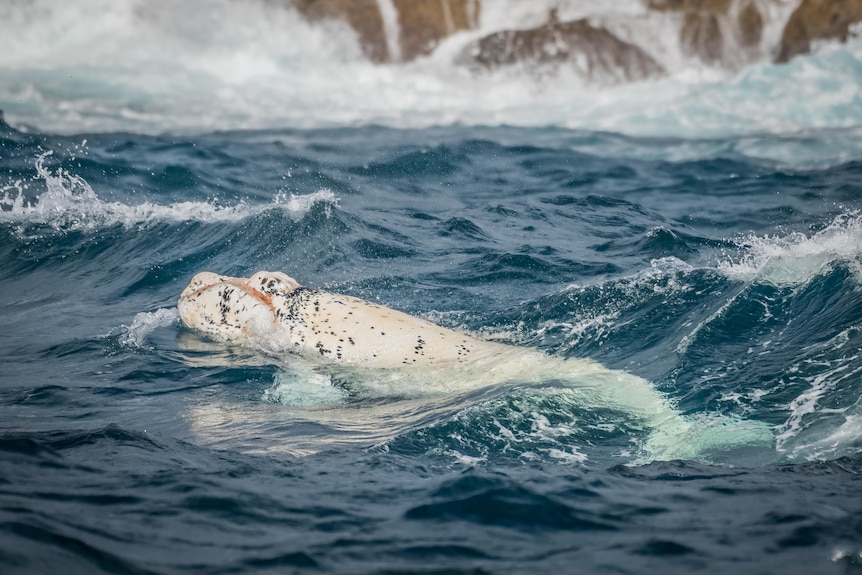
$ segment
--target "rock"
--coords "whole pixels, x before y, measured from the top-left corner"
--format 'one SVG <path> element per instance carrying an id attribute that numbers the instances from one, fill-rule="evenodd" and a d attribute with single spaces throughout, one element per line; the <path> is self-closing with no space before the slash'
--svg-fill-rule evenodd
<path id="1" fill-rule="evenodd" d="M 309 22 L 325 19 L 335 19 L 347 22 L 356 32 L 364 54 L 373 62 L 386 62 L 400 60 L 411 60 L 433 51 L 441 40 L 458 31 L 474 28 L 477 23 L 481 0 L 391 0 L 395 8 L 397 19 L 389 33 L 397 35 L 393 48 L 387 40 L 387 30 L 378 0 L 290 0 L 295 7 Z"/>
<path id="2" fill-rule="evenodd" d="M 763 18 L 754 1 L 749 1 L 743 6 L 738 15 L 737 19 L 740 42 L 743 47 L 750 48 L 758 46 L 761 42 L 764 24 Z"/>
<path id="3" fill-rule="evenodd" d="M 646 0 L 647 6 L 654 10 L 693 13 L 726 13 L 731 5 L 733 0 Z"/>
<path id="4" fill-rule="evenodd" d="M 664 73 L 664 69 L 652 58 L 637 46 L 621 40 L 605 29 L 591 25 L 586 19 L 558 23 L 553 12 L 549 23 L 531 29 L 502 31 L 489 35 L 466 47 L 458 61 L 478 69 L 492 69 L 520 64 L 531 66 L 538 72 L 570 64 L 587 77 L 598 79 L 625 80 L 638 80 Z"/>
<path id="5" fill-rule="evenodd" d="M 294 6 L 300 14 L 310 21 L 316 21 L 324 19 L 336 19 L 345 21 L 356 31 L 361 47 L 366 57 L 375 62 L 384 62 L 390 59 L 382 17 L 377 0 L 291 0 Z"/>
<path id="6" fill-rule="evenodd" d="M 480 6 L 480 0 L 393 0 L 398 13 L 398 22 L 400 33 L 401 56 L 403 60 L 412 60 L 419 56 L 431 53 L 441 40 L 458 31 L 476 28 Z"/>
<path id="7" fill-rule="evenodd" d="M 794 11 L 784 29 L 776 62 L 781 63 L 788 62 L 792 57 L 810 52 L 812 41 L 817 40 L 837 39 L 842 42 L 846 41 L 849 34 L 849 28 L 852 24 L 862 21 L 862 0 L 803 0 L 799 7 Z"/>
<path id="8" fill-rule="evenodd" d="M 724 40 L 717 15 L 713 13 L 697 13 L 687 12 L 684 17 L 683 25 L 680 32 L 680 41 L 684 49 L 695 54 L 703 61 L 710 64 L 717 64 L 722 62 L 724 53 Z"/>
<path id="9" fill-rule="evenodd" d="M 748 49 L 756 48 L 760 44 L 764 23 L 763 18 L 754 0 L 741 0 L 736 4 L 741 4 L 735 22 L 731 18 L 735 0 L 646 0 L 647 6 L 653 10 L 682 13 L 683 21 L 680 33 L 680 43 L 683 48 L 705 62 L 714 65 L 732 61 L 728 56 L 729 49 L 728 44 Z M 726 33 L 733 34 L 731 38 L 724 37 Z"/>

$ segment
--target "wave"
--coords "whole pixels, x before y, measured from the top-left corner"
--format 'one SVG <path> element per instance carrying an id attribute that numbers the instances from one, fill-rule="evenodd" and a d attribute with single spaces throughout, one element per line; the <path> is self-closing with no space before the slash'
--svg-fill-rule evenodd
<path id="1" fill-rule="evenodd" d="M 355 32 L 339 21 L 307 22 L 293 9 L 266 1 L 171 2 L 87 0 L 69 8 L 45 1 L 7 4 L 0 14 L 0 105 L 16 125 L 63 133 L 128 130 L 149 133 L 283 127 L 306 128 L 379 124 L 401 128 L 457 124 L 478 125 L 551 126 L 634 135 L 694 138 L 753 136 L 768 134 L 815 134 L 822 130 L 858 130 L 862 104 L 859 71 L 862 60 L 862 38 L 852 38 L 845 44 L 826 45 L 783 66 L 771 63 L 771 50 L 795 3 L 763 3 L 763 40 L 753 53 L 733 51 L 720 66 L 693 59 L 674 39 L 680 36 L 680 14 L 647 12 L 643 2 L 631 0 L 603 7 L 584 0 L 484 3 L 477 27 L 444 38 L 433 53 L 408 62 L 382 64 L 367 60 Z M 527 67 L 475 73 L 456 63 L 457 56 L 479 38 L 504 28 L 533 26 L 545 20 L 553 8 L 561 19 L 586 18 L 643 49 L 667 71 L 665 76 L 624 84 L 591 81 L 571 69 L 538 79 Z"/>
<path id="2" fill-rule="evenodd" d="M 30 182 L 15 181 L 0 187 L 0 223 L 16 226 L 21 230 L 34 227 L 47 228 L 57 231 L 89 231 L 118 225 L 127 228 L 164 223 L 197 222 L 205 223 L 237 222 L 276 208 L 296 219 L 309 212 L 315 205 L 336 206 L 338 199 L 331 190 L 323 189 L 303 195 L 281 192 L 276 193 L 271 202 L 254 205 L 241 201 L 234 205 L 219 205 L 214 202 L 187 201 L 164 204 L 146 202 L 131 204 L 102 200 L 85 180 L 62 167 L 52 170 L 45 166 L 45 160 L 54 152 L 48 151 L 38 156 L 35 162 L 36 175 L 34 180 L 43 191 L 32 193 Z"/>
<path id="3" fill-rule="evenodd" d="M 786 235 L 765 235 L 750 234 L 725 240 L 722 246 L 709 250 L 696 261 L 688 262 L 673 256 L 652 259 L 649 267 L 634 275 L 602 281 L 598 284 L 573 284 L 542 302 L 541 309 L 556 311 L 557 317 L 543 321 L 539 330 L 526 336 L 515 331 L 503 331 L 501 335 L 519 340 L 565 339 L 563 350 L 575 348 L 586 341 L 594 343 L 604 341 L 615 323 L 626 323 L 625 318 L 635 310 L 652 307 L 657 298 L 664 298 L 669 307 L 683 305 L 691 291 L 709 288 L 726 294 L 719 306 L 682 338 L 675 351 L 683 354 L 700 329 L 722 316 L 733 306 L 750 297 L 750 290 L 762 286 L 782 290 L 790 290 L 789 298 L 817 279 L 827 278 L 837 269 L 847 269 L 851 285 L 862 285 L 862 214 L 856 211 L 846 211 L 814 233 L 793 232 Z M 577 321 L 561 320 L 559 313 L 577 314 Z M 520 322 L 531 316 L 520 315 Z"/>
<path id="4" fill-rule="evenodd" d="M 579 465 L 624 461 L 674 454 L 722 462 L 791 462 L 834 458 L 858 453 L 862 407 L 859 401 L 862 368 L 859 283 L 860 214 L 847 212 L 810 234 L 792 233 L 782 236 L 747 236 L 728 241 L 698 264 L 672 257 L 658 258 L 638 274 L 568 287 L 493 318 L 482 319 L 484 337 L 549 351 L 544 362 L 565 365 L 574 357 L 590 357 L 646 375 L 685 416 L 688 426 L 682 431 L 663 423 L 652 440 L 636 421 L 590 395 L 590 389 L 572 389 L 560 383 L 572 373 L 557 371 L 541 385 L 519 384 L 458 393 L 443 400 L 444 392 L 467 376 L 462 373 L 431 381 L 432 373 L 415 380 L 384 374 L 326 373 L 292 361 L 289 367 L 245 373 L 238 365 L 265 366 L 272 361 L 249 358 L 218 345 L 203 346 L 189 333 L 176 357 L 182 364 L 208 368 L 257 388 L 235 402 L 221 395 L 196 401 L 187 415 L 199 440 L 234 446 L 249 444 L 255 450 L 307 454 L 351 444 L 411 455 L 423 454 L 468 464 L 543 461 Z M 163 309 L 138 315 L 120 336 L 127 349 L 150 352 L 146 339 L 156 330 L 177 330 L 176 311 Z M 477 321 L 457 312 L 453 318 L 440 313 L 427 316 L 447 324 L 475 325 Z M 745 419 L 766 422 L 777 442 L 765 448 L 768 429 L 745 423 Z M 647 382 L 620 372 L 608 372 L 630 384 Z M 270 442 L 251 441 L 264 430 L 275 435 Z M 156 337 L 157 345 L 168 345 L 173 338 Z"/>
<path id="5" fill-rule="evenodd" d="M 650 266 L 634 275 L 573 285 L 493 318 L 493 327 L 483 331 L 486 336 L 523 345 L 539 346 L 564 357 L 589 357 L 645 375 L 677 401 L 683 413 L 696 413 L 708 406 L 708 413 L 728 413 L 770 422 L 776 432 L 775 460 L 798 461 L 829 459 L 858 453 L 862 412 L 862 360 L 859 318 L 862 302 L 862 215 L 848 210 L 814 232 L 767 236 L 753 234 L 728 240 L 691 263 L 672 257 L 653 259 Z"/>
<path id="6" fill-rule="evenodd" d="M 821 230 L 811 235 L 797 232 L 782 237 L 750 235 L 737 241 L 742 254 L 736 257 L 730 256 L 718 264 L 718 270 L 735 281 L 767 283 L 779 287 L 786 287 L 803 285 L 835 265 L 842 264 L 849 266 L 862 283 L 862 213 L 851 211 L 840 215 Z"/>

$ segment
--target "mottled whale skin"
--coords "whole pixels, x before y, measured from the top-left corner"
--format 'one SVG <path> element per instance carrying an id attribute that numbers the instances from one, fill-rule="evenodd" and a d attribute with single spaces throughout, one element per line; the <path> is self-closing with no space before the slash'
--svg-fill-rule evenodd
<path id="1" fill-rule="evenodd" d="M 182 293 L 177 307 L 184 326 L 221 340 L 253 345 L 271 353 L 288 353 L 350 365 L 374 368 L 398 368 L 406 366 L 448 366 L 472 362 L 512 347 L 471 337 L 390 308 L 353 297 L 305 287 L 284 273 L 260 271 L 249 278 L 228 277 L 209 272 L 198 273 Z"/>

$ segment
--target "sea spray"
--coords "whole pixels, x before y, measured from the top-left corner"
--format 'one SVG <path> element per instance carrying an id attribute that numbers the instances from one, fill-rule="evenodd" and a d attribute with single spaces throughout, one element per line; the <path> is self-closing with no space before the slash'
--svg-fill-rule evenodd
<path id="1" fill-rule="evenodd" d="M 48 2 L 12 3 L 0 17 L 0 106 L 13 124 L 63 132 L 135 130 L 148 133 L 179 132 L 197 133 L 222 129 L 318 128 L 381 124 L 399 128 L 459 125 L 551 126 L 637 135 L 699 139 L 782 134 L 791 136 L 815 129 L 853 129 L 862 115 L 862 92 L 856 77 L 862 57 L 862 39 L 852 36 L 846 44 L 832 44 L 780 66 L 770 60 L 794 2 L 759 3 L 764 26 L 760 46 L 742 51 L 734 43 L 735 34 L 723 34 L 726 63 L 711 65 L 691 56 L 679 40 L 682 14 L 647 10 L 642 2 L 631 0 L 602 5 L 582 0 L 482 3 L 477 29 L 449 35 L 432 54 L 410 62 L 376 64 L 364 58 L 355 33 L 346 22 L 330 19 L 308 22 L 283 2 L 164 2 L 84 0 L 75 11 Z M 514 69 L 476 75 L 457 63 L 457 55 L 474 41 L 500 30 L 536 26 L 546 22 L 553 7 L 564 20 L 584 18 L 637 45 L 656 59 L 668 73 L 642 82 L 604 85 L 565 67 L 541 81 Z M 397 19 L 383 9 L 386 41 L 397 62 Z M 381 8 L 392 7 L 392 0 L 380 1 Z"/>
<path id="2" fill-rule="evenodd" d="M 213 201 L 187 201 L 162 204 L 147 202 L 129 204 L 101 199 L 86 180 L 65 168 L 46 166 L 46 161 L 54 152 L 49 150 L 39 155 L 35 160 L 36 175 L 33 181 L 44 186 L 44 192 L 34 193 L 34 184 L 15 181 L 0 188 L 0 222 L 7 222 L 22 226 L 46 226 L 56 231 L 88 231 L 118 225 L 128 228 L 151 225 L 162 222 L 237 222 L 273 209 L 281 210 L 295 218 L 300 218 L 318 204 L 323 204 L 327 211 L 338 203 L 337 197 L 331 190 L 324 188 L 309 194 L 296 194 L 282 191 L 274 194 L 271 202 L 253 205 L 241 200 L 233 205 L 221 205 Z"/>

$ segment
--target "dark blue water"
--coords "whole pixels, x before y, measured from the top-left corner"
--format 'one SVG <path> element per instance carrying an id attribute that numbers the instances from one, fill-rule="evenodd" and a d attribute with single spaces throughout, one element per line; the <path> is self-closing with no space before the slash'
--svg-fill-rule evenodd
<path id="1" fill-rule="evenodd" d="M 694 573 L 855 573 L 862 564 L 862 221 L 862 161 L 796 166 L 740 152 L 737 139 L 692 142 L 560 129 L 459 127 L 406 130 L 365 127 L 304 131 L 279 130 L 162 137 L 120 133 L 65 136 L 22 133 L 3 124 L 0 134 L 0 411 L 0 573 Z M 647 461 L 640 450 L 648 432 L 603 408 L 576 401 L 557 385 L 507 385 L 425 397 L 351 395 L 336 404 L 312 396 L 302 371 L 253 351 L 212 342 L 179 326 L 174 306 L 193 274 L 205 270 L 244 277 L 261 269 L 282 270 L 302 283 L 370 299 L 459 330 L 568 358 L 589 358 L 649 380 L 689 417 L 732 417 L 763 423 L 773 438 L 764 445 L 713 447 L 685 460 Z M 763 136 L 764 146 L 784 146 L 787 138 Z M 696 150 L 682 158 L 673 151 L 687 146 Z"/>

